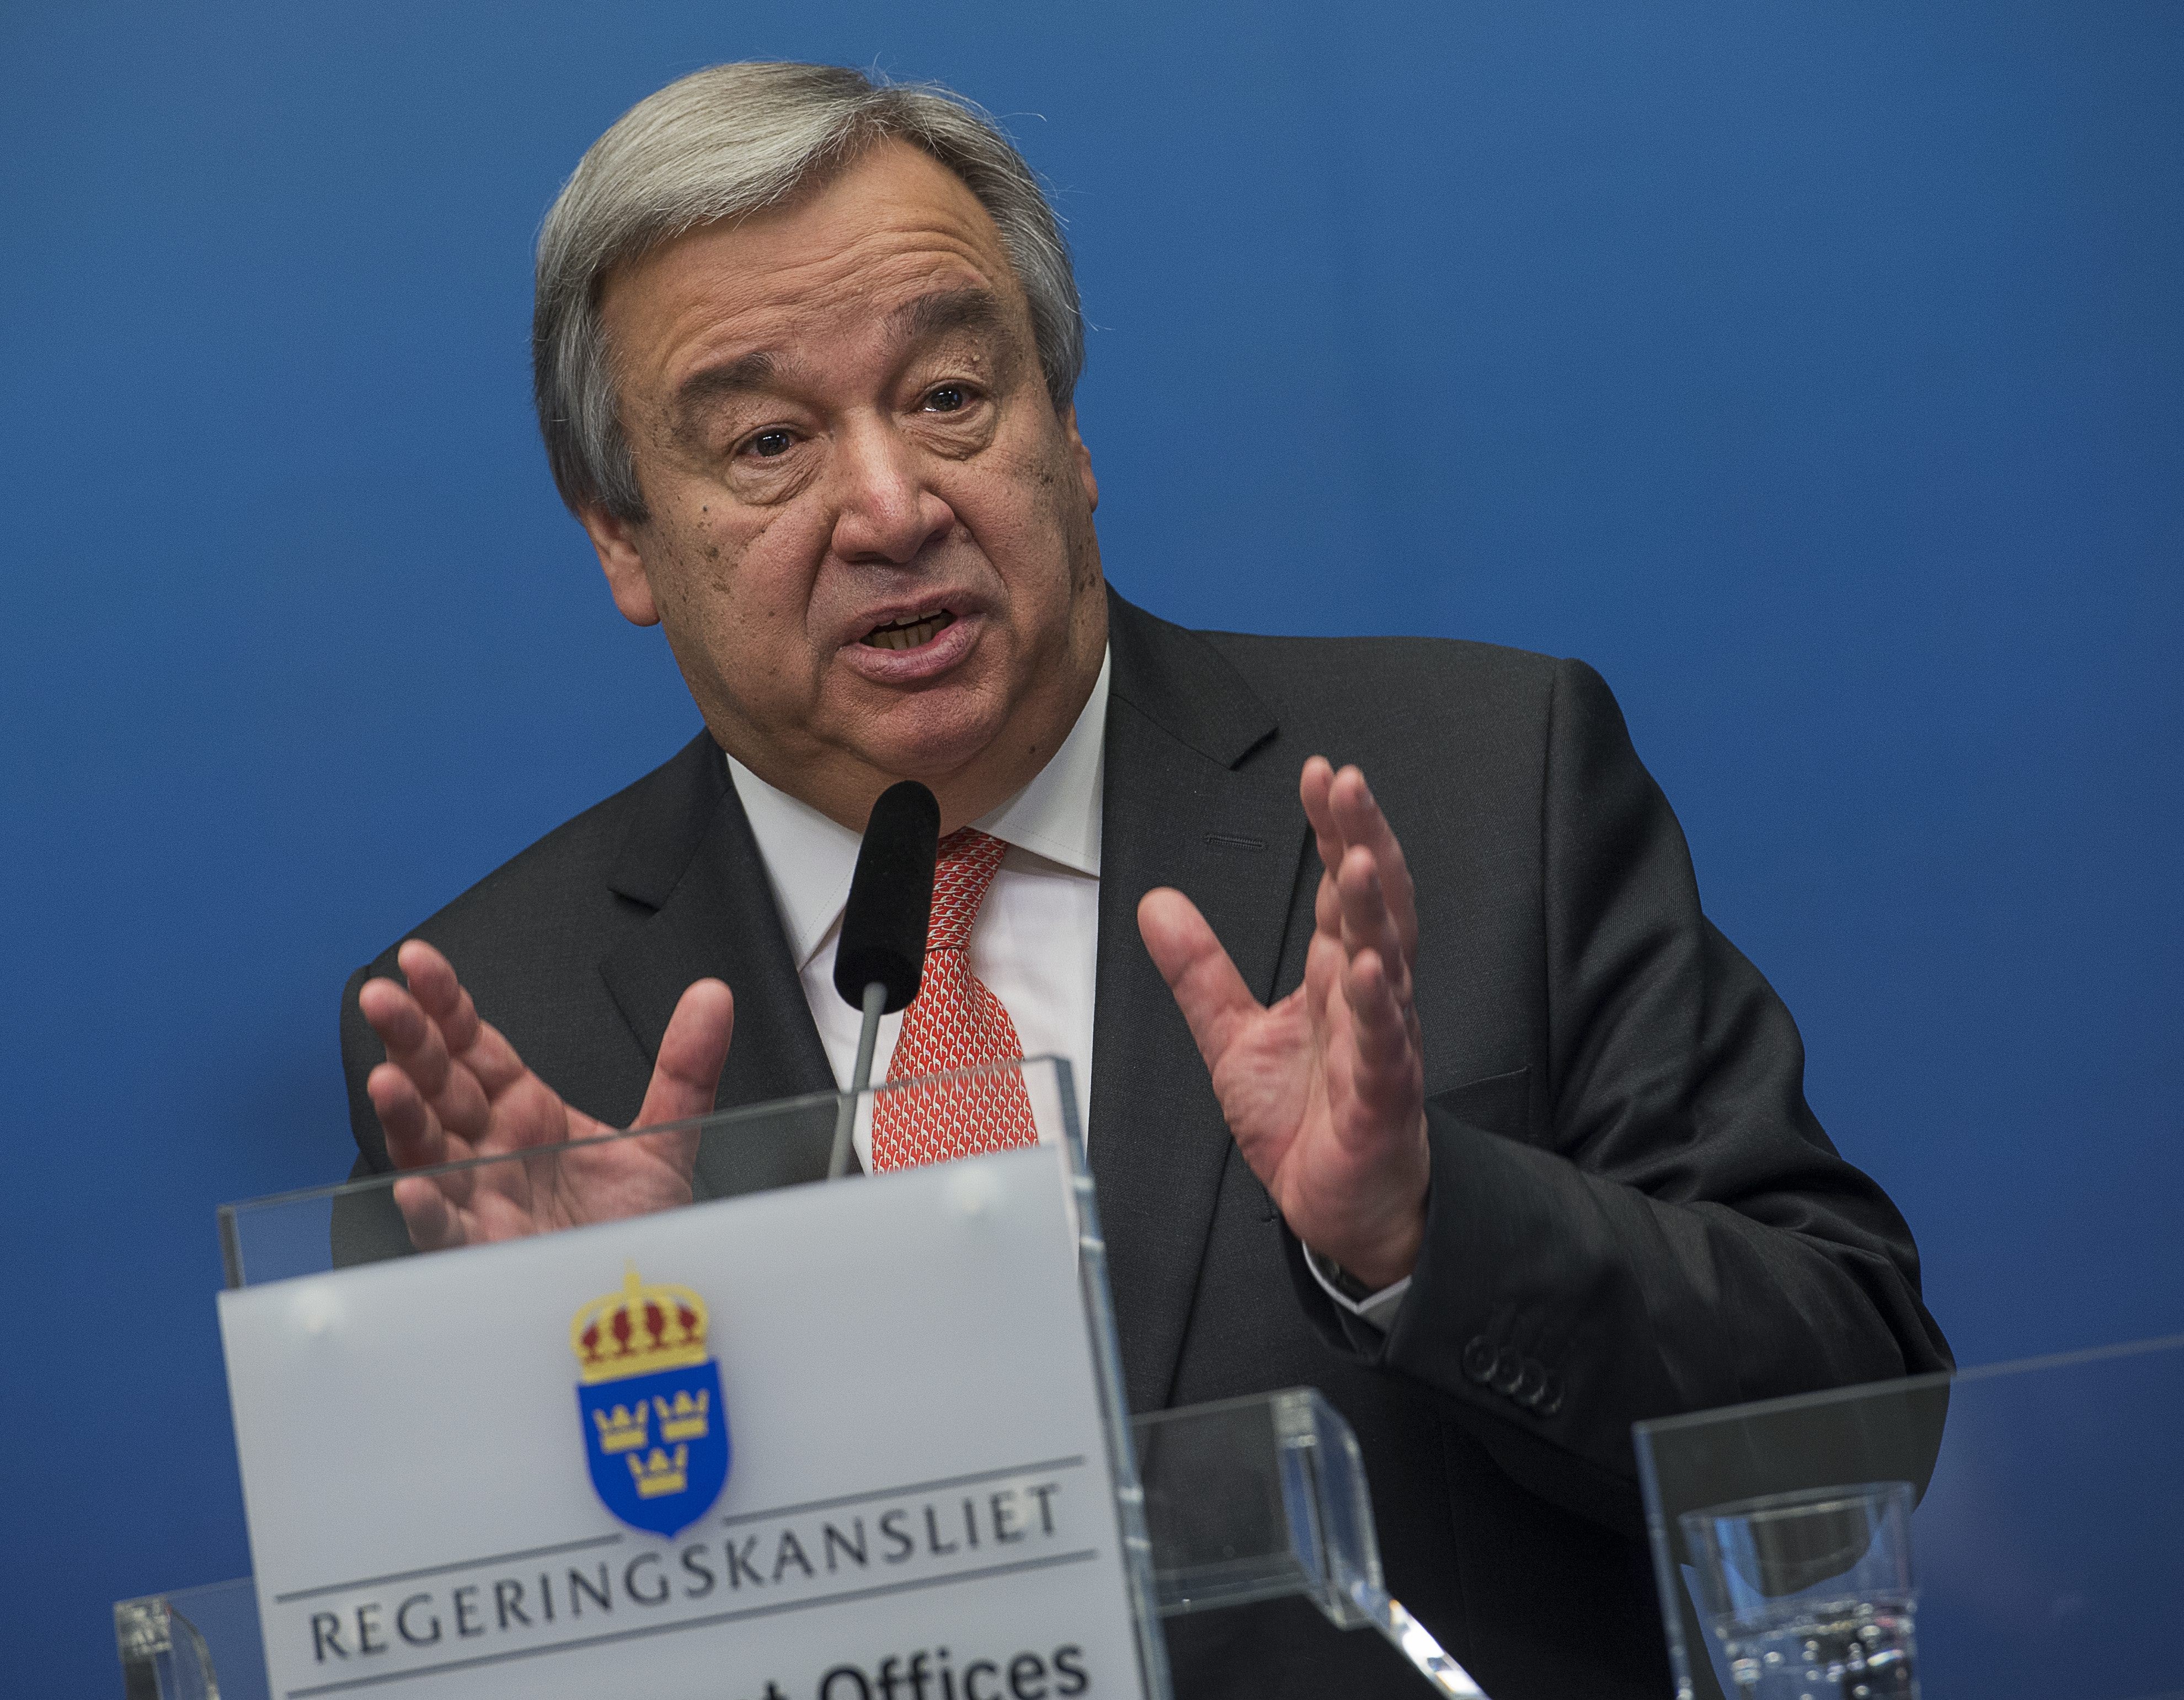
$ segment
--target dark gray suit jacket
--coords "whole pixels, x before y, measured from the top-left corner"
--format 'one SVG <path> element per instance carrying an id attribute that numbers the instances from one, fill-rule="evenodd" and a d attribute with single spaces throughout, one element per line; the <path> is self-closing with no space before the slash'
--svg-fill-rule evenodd
<path id="1" fill-rule="evenodd" d="M 1636 1419 L 1947 1367 L 1947 1346 L 1920 1301 L 1912 1236 L 1880 1189 L 1836 1155 L 1802 1099 L 1800 1038 L 1765 980 L 1703 917 L 1680 828 L 1633 751 L 1607 688 L 1584 665 L 1471 644 L 1407 639 L 1284 639 L 1184 631 L 1114 599 L 1089 1134 L 1130 1403 L 1140 1410 L 1307 1383 L 1322 1388 L 1357 1430 L 1392 1588 L 1499 1700 L 1667 1694 L 1666 1662 L 1641 1528 L 1630 1427 Z M 1135 934 L 1135 904 L 1154 885 L 1176 885 L 1199 903 L 1256 995 L 1271 1000 L 1300 983 L 1320 867 L 1295 794 L 1299 766 L 1313 752 L 1362 764 L 1407 851 L 1419 894 L 1417 1004 L 1425 1041 L 1433 1172 L 1427 1239 L 1412 1288 L 1388 1337 L 1344 1319 L 1311 1279 L 1269 1197 L 1236 1152 L 1186 1027 Z M 452 959 L 487 1017 L 566 1098 L 617 1126 L 634 1118 L 668 1015 L 687 984 L 713 974 L 734 989 L 738 1023 L 719 1096 L 723 1107 L 833 1087 L 748 825 L 716 746 L 703 734 L 660 769 L 542 839 L 415 930 Z M 1369 1633 L 1336 1634 L 1304 1608 L 1276 1605 L 1171 1623 L 1180 1696 L 1424 1692 Z M 342 1028 L 360 1173 L 388 1162 L 362 1082 L 382 1054 L 355 1005 L 363 977 L 394 972 L 391 948 L 346 988 Z M 365 1257 L 403 1246 L 392 1212 L 340 1224 L 341 1255 Z M 742 1189 L 700 1163 L 700 1196 Z"/>

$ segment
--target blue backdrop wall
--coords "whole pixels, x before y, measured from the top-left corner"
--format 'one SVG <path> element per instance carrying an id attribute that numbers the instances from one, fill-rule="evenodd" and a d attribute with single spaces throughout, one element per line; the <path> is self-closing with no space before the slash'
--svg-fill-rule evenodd
<path id="1" fill-rule="evenodd" d="M 1435 7 L 854 5 L 165 6 L 14 1 L 0 12 L 0 1030 L 7 1347 L 0 1357 L 0 1635 L 24 1693 L 114 1692 L 106 1604 L 120 1595 L 240 1574 L 248 1563 L 214 1317 L 215 1202 L 337 1178 L 348 1162 L 333 1003 L 345 973 L 507 854 L 672 751 L 697 724 L 657 636 L 622 624 L 546 477 L 526 407 L 529 240 L 562 175 L 618 112 L 671 75 L 727 57 L 819 57 L 950 81 L 1003 115 L 1057 191 L 1096 329 L 1080 410 L 1102 479 L 1105 554 L 1124 591 L 1171 618 L 1266 631 L 1456 633 L 1586 657 L 1606 672 L 1689 830 L 1711 911 L 1786 992 L 1810 1044 L 1810 1096 L 1840 1142 L 1901 1200 L 1924 1242 L 1930 1300 L 1968 1363 L 2184 1327 L 2177 1063 L 2184 1056 L 2184 11 L 2165 3 L 1489 0 Z"/>

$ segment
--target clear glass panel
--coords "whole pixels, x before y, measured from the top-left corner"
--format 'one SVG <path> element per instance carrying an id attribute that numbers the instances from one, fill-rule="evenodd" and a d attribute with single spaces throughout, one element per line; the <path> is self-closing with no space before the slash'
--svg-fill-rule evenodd
<path id="1" fill-rule="evenodd" d="M 250 1578 L 246 1577 L 115 1603 L 115 1635 L 127 1700 L 268 1700 L 255 1591 Z"/>
<path id="2" fill-rule="evenodd" d="M 436 1200 L 489 1240 L 825 1179 L 839 1095 L 824 1093 L 636 1130 L 274 1196 L 220 1207 L 220 1230 L 227 1285 L 237 1289 L 444 1246 L 454 1236 L 429 1231 L 443 1219 Z M 1067 1064 L 1045 1060 L 1022 1065 L 1026 1083 L 1049 1078 Z M 1041 1129 L 1042 1141 L 1060 1145 L 1064 1138 L 1059 1109 Z"/>
<path id="3" fill-rule="evenodd" d="M 1780 1401 L 1639 1424 L 1635 1434 L 1670 1650 L 1681 1696 L 1874 1699 L 1897 1695 L 1980 1695 L 1983 1700 L 2172 1700 L 2184 1691 L 2184 1654 L 2167 1634 L 2184 1588 L 2184 1336 Z M 1912 1507 L 1904 1552 L 1897 1553 L 1886 1499 L 1892 1483 Z"/>
<path id="4" fill-rule="evenodd" d="M 1392 1642 L 1430 1686 L 1451 1697 L 1481 1695 L 1468 1675 L 1385 1590 L 1361 1453 L 1346 1421 L 1313 1389 L 1292 1390 L 1140 1416 L 1133 1424 L 1145 1490 L 1156 1591 L 1161 1614 L 1169 1616 L 1293 1595 L 1307 1597 L 1340 1628 L 1374 1628 Z"/>
<path id="5" fill-rule="evenodd" d="M 325 1274 L 364 1262 L 514 1238 L 827 1179 L 838 1122 L 844 1112 L 863 1126 L 915 1124 L 928 1111 L 954 1126 L 970 1118 L 1028 1118 L 1039 1142 L 1067 1167 L 1080 1278 L 1117 1497 L 1117 1515 L 1136 1598 L 1140 1657 L 1149 1694 L 1167 1693 L 1165 1647 L 1155 1620 L 1150 1567 L 1096 1212 L 1068 1063 L 1046 1057 L 874 1086 L 857 1101 L 829 1092 L 626 1132 L 222 1206 L 218 1218 L 227 1283 L 231 1289 Z M 887 1173 L 863 1181 L 886 1184 Z"/>
<path id="6" fill-rule="evenodd" d="M 1162 1617 L 1293 1595 L 1306 1597 L 1338 1625 L 1376 1628 L 1395 1642 L 1434 1687 L 1459 1697 L 1479 1691 L 1384 1591 L 1367 1485 L 1355 1439 L 1344 1419 L 1312 1389 L 1295 1390 L 1145 1415 L 1131 1424 L 1143 1477 L 1155 1593 Z M 117 1604 L 115 1623 L 131 1700 L 263 1700 L 266 1686 L 254 1587 L 249 1579 Z"/>
<path id="7" fill-rule="evenodd" d="M 1312 1390 L 1300 1390 L 1150 1416 L 1134 1425 L 1153 1478 L 1151 1535 L 1122 1392 L 1095 1200 L 1067 1064 L 1051 1058 L 1022 1063 L 878 1086 L 857 1103 L 828 1093 L 639 1130 L 223 1207 L 219 1223 L 229 1285 L 254 1286 L 460 1241 L 450 1224 L 486 1240 L 825 1179 L 838 1123 L 900 1124 L 938 1100 L 978 1112 L 1028 1111 L 1039 1139 L 1068 1164 L 1084 1295 L 1106 1411 L 1119 1519 L 1140 1602 L 1139 1630 L 1151 1692 L 1166 1692 L 1165 1654 L 1154 1616 L 1302 1593 L 1340 1626 L 1377 1628 L 1443 1693 L 1477 1695 L 1468 1676 L 1384 1591 L 1362 1460 L 1347 1424 Z M 255 1689 L 191 1687 L 197 1677 L 170 1657 L 158 1665 L 159 1696 L 263 1692 L 265 1675 L 254 1633 L 219 1663 Z M 117 1635 L 144 1644 L 165 1625 L 150 1601 L 117 1607 Z"/>
<path id="8" fill-rule="evenodd" d="M 1323 1412 L 1329 1432 L 1342 1433 L 1341 1420 L 1309 1389 L 1139 1416 L 1133 1424 L 1144 1484 L 1159 1608 L 1164 1616 L 1298 1594 L 1312 1596 L 1337 1622 L 1358 1622 L 1357 1609 L 1329 1579 L 1334 1563 L 1318 1501 L 1324 1476 L 1317 1468 Z M 1379 1575 L 1368 1504 L 1361 1530 L 1354 1510 L 1349 1515 L 1351 1562 Z"/>
<path id="9" fill-rule="evenodd" d="M 842 1095 L 827 1092 L 616 1134 L 270 1196 L 220 1207 L 220 1229 L 227 1285 L 236 1289 L 465 1242 L 465 1235 L 493 1240 L 826 1179 Z M 1072 1153 L 1076 1174 L 1085 1174 L 1069 1064 L 1058 1058 L 1039 1059 L 874 1086 L 855 1104 L 855 1119 L 914 1122 L 928 1111 L 954 1118 L 1025 1104 L 1039 1144 Z"/>

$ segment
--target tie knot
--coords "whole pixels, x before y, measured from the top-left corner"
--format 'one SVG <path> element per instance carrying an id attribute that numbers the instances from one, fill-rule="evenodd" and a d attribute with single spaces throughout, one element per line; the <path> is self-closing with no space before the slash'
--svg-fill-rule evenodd
<path id="1" fill-rule="evenodd" d="M 972 828 L 963 828 L 939 840 L 928 944 L 928 951 L 965 950 L 977 915 L 1007 847 L 1001 840 Z"/>

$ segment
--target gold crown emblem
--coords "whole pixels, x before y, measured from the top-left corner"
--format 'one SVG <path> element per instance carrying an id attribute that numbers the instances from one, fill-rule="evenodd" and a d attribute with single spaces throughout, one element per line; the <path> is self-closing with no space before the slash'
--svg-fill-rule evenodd
<path id="1" fill-rule="evenodd" d="M 710 1389 L 699 1389 L 694 1396 L 688 1389 L 677 1391 L 671 1405 L 666 1398 L 655 1396 L 651 1402 L 659 1418 L 660 1434 L 663 1441 L 676 1441 L 705 1438 L 709 1429 Z"/>
<path id="2" fill-rule="evenodd" d="M 593 1301 L 578 1310 L 571 1323 L 571 1339 L 583 1383 L 589 1384 L 700 1363 L 705 1361 L 706 1309 L 703 1302 L 691 1290 L 677 1285 L 643 1284 L 633 1264 L 628 1266 L 622 1290 Z M 633 1422 L 642 1424 L 644 1407 L 640 1404 Z M 642 1446 L 642 1433 L 625 1446 Z"/>
<path id="3" fill-rule="evenodd" d="M 663 1448 L 655 1447 L 644 1458 L 633 1454 L 627 1460 L 641 1500 L 686 1491 L 688 1446 L 677 1445 L 671 1456 Z"/>
<path id="4" fill-rule="evenodd" d="M 639 1400 L 633 1413 L 627 1407 L 616 1403 L 610 1411 L 595 1408 L 592 1413 L 599 1432 L 602 1452 L 616 1453 L 645 1446 L 648 1440 L 648 1406 Z"/>

